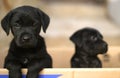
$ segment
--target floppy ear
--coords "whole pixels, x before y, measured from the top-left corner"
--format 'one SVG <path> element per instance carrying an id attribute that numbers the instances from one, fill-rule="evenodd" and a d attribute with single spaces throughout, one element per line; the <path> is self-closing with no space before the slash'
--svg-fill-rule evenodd
<path id="1" fill-rule="evenodd" d="M 49 16 L 42 11 L 38 9 L 37 10 L 39 15 L 41 19 L 42 27 L 44 32 L 46 32 L 47 29 L 49 24 L 50 20 Z"/>
<path id="2" fill-rule="evenodd" d="M 81 47 L 83 44 L 82 35 L 79 33 L 77 32 L 73 34 L 70 38 L 70 40 L 78 46 Z"/>
<path id="3" fill-rule="evenodd" d="M 4 31 L 5 31 L 7 35 L 9 35 L 10 27 L 10 21 L 13 14 L 14 13 L 10 12 L 2 19 L 1 24 L 1 25 Z"/>

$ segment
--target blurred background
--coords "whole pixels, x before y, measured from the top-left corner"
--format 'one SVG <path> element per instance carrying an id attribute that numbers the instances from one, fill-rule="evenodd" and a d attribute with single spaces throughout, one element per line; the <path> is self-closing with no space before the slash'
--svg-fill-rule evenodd
<path id="1" fill-rule="evenodd" d="M 39 8 L 49 15 L 51 20 L 50 24 L 46 33 L 41 32 L 40 34 L 45 38 L 46 43 L 48 52 L 50 53 L 53 58 L 53 66 L 57 68 L 61 68 L 70 67 L 70 59 L 74 52 L 74 45 L 69 39 L 69 38 L 73 33 L 79 29 L 86 27 L 92 27 L 97 29 L 103 34 L 104 38 L 104 39 L 109 45 L 109 49 L 108 54 L 101 56 L 100 57 L 103 63 L 103 67 L 120 67 L 120 43 L 119 38 L 120 40 L 120 11 L 119 9 L 120 5 L 120 0 L 0 0 L 0 21 L 10 10 L 23 5 L 28 5 L 33 6 Z M 11 33 L 8 37 L 2 29 L 0 26 L 0 67 L 3 67 L 3 64 L 5 56 L 6 56 L 9 45 L 12 38 L 12 34 Z"/>

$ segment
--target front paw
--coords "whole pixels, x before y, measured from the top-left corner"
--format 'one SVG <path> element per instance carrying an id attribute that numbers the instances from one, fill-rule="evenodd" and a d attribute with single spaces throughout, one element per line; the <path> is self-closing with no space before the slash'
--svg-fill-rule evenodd
<path id="1" fill-rule="evenodd" d="M 32 72 L 28 72 L 26 78 L 38 78 L 39 77 L 39 73 Z"/>
<path id="2" fill-rule="evenodd" d="M 22 74 L 21 71 L 9 71 L 9 78 L 22 78 Z"/>

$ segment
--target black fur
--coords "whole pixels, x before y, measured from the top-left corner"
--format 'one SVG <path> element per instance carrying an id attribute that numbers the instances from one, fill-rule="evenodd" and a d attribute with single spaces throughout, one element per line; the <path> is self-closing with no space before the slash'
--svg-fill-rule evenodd
<path id="1" fill-rule="evenodd" d="M 9 49 L 8 54 L 5 59 L 4 67 L 8 69 L 9 71 L 9 78 L 21 78 L 22 75 L 21 68 L 28 68 L 27 77 L 28 78 L 38 78 L 38 75 L 40 71 L 44 68 L 51 68 L 52 66 L 52 61 L 51 57 L 47 52 L 45 43 L 43 38 L 39 35 L 42 26 L 44 32 L 46 32 L 47 27 L 48 29 L 49 22 L 50 20 L 48 15 L 47 15 L 43 12 L 37 8 L 36 8 L 29 6 L 23 6 L 12 10 L 2 19 L 1 24 L 4 31 L 5 31 L 8 36 L 11 29 L 11 31 L 14 37 L 12 41 L 11 42 Z"/>
<path id="2" fill-rule="evenodd" d="M 70 39 L 75 45 L 75 53 L 71 59 L 71 67 L 74 68 L 101 68 L 102 66 L 101 62 L 97 56 L 99 54 L 103 54 L 107 52 L 108 47 L 107 43 L 103 40 L 103 37 L 100 32 L 95 29 L 91 28 L 86 28 L 79 30 L 73 34 L 70 38 Z"/>

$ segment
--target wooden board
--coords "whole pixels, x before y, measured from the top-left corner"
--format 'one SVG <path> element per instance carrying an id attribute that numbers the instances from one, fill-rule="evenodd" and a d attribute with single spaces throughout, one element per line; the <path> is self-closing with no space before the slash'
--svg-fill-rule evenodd
<path id="1" fill-rule="evenodd" d="M 83 68 L 79 69 L 67 68 L 54 68 L 52 69 L 45 69 L 40 73 L 39 78 L 120 78 L 120 68 L 96 68 L 98 69 L 93 68 L 92 70 L 92 68 L 86 69 L 88 68 L 84 69 Z M 0 69 L 0 78 L 8 78 L 8 71 L 5 69 Z M 23 74 L 23 78 L 25 78 L 27 71 L 27 69 L 24 69 L 22 70 Z"/>

